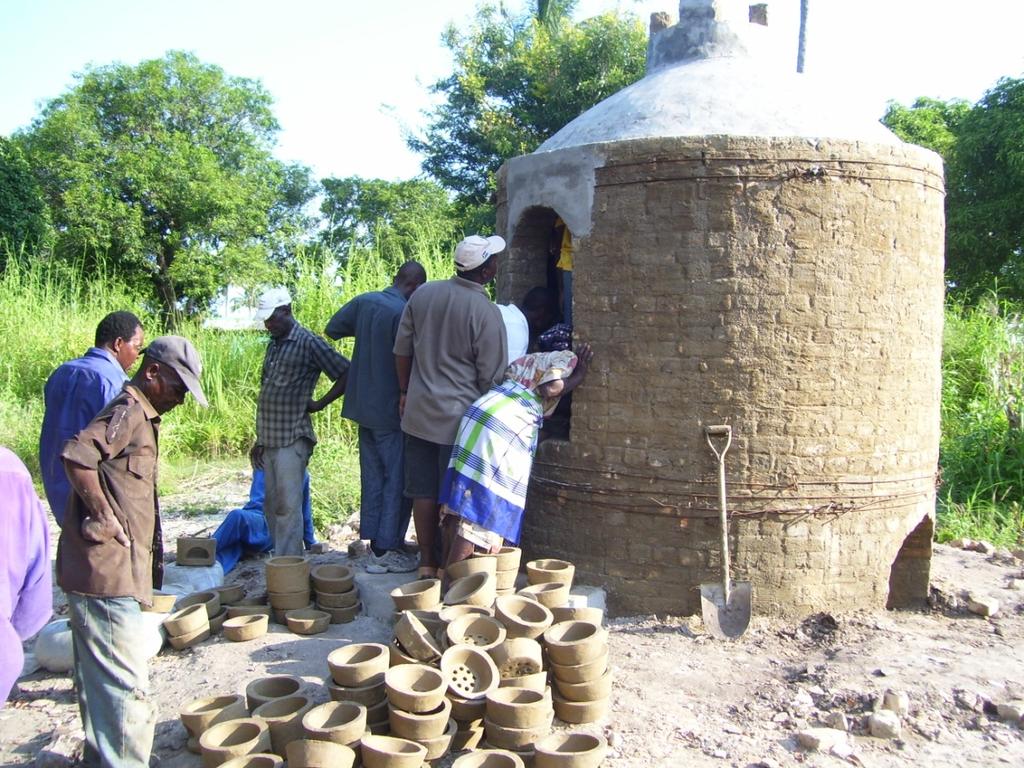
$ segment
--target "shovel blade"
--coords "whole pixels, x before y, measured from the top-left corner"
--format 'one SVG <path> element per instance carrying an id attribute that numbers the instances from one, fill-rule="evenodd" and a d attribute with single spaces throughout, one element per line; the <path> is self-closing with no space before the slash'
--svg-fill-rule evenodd
<path id="1" fill-rule="evenodd" d="M 728 601 L 726 601 L 722 584 L 718 582 L 701 584 L 701 597 L 702 617 L 706 628 L 711 635 L 719 639 L 731 639 L 743 635 L 748 627 L 751 615 L 752 593 L 752 586 L 750 582 L 739 582 L 732 582 Z"/>

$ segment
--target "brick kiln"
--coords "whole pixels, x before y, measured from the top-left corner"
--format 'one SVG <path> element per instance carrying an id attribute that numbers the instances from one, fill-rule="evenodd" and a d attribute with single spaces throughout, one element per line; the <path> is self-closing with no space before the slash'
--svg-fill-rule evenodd
<path id="1" fill-rule="evenodd" d="M 499 175 L 498 229 L 511 244 L 498 278 L 499 300 L 508 303 L 547 279 L 548 245 L 557 215 L 574 235 L 574 314 L 576 338 L 593 341 L 598 355 L 589 379 L 573 396 L 569 438 L 542 443 L 531 480 L 524 544 L 531 556 L 556 556 L 575 562 L 579 581 L 606 585 L 616 612 L 699 613 L 699 584 L 719 578 L 716 460 L 705 442 L 704 426 L 728 422 L 735 436 L 727 460 L 733 576 L 754 583 L 754 613 L 799 616 L 813 611 L 908 606 L 927 598 L 939 436 L 940 357 L 943 299 L 943 183 L 941 161 L 931 152 L 901 142 L 882 125 L 849 109 L 849 97 L 759 58 L 766 28 L 748 22 L 746 4 L 706 0 L 682 0 L 678 25 L 653 17 L 647 76 L 583 114 L 529 155 L 508 161 Z"/>

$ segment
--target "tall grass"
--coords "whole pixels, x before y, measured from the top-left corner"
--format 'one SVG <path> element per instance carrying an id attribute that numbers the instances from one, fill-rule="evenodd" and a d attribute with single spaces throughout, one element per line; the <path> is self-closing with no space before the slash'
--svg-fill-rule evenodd
<path id="1" fill-rule="evenodd" d="M 142 319 L 147 340 L 164 333 L 157 315 L 104 274 L 86 275 L 77 269 L 38 260 L 25 263 L 11 258 L 0 278 L 0 443 L 14 450 L 38 478 L 38 438 L 43 412 L 42 391 L 45 380 L 59 363 L 82 354 L 92 343 L 97 323 L 109 311 L 128 308 Z M 192 340 L 203 360 L 202 382 L 211 407 L 203 410 L 190 398 L 166 418 L 161 427 L 161 458 L 173 470 L 163 473 L 161 492 L 174 492 L 173 480 L 199 472 L 210 461 L 243 464 L 254 439 L 255 412 L 267 335 L 261 331 L 223 331 L 190 320 L 174 331 Z M 386 261 L 374 250 L 354 250 L 341 271 L 315 251 L 298 255 L 294 271 L 293 310 L 300 323 L 320 334 L 332 314 L 355 295 L 389 286 L 399 264 Z M 321 525 L 345 517 L 358 506 L 359 484 L 355 425 L 341 417 L 338 403 L 313 416 L 319 442 L 310 465 L 315 520 Z M 424 242 L 414 253 L 433 279 L 449 277 L 451 266 L 446 244 Z M 336 346 L 345 355 L 351 354 L 351 339 Z M 321 376 L 320 394 L 331 384 Z"/>
<path id="2" fill-rule="evenodd" d="M 940 456 L 942 476 L 938 514 L 940 540 L 963 536 L 987 539 L 1006 546 L 1020 542 L 1024 526 L 1024 432 L 1020 421 L 1024 411 L 1024 331 L 1019 308 L 992 295 L 975 306 L 952 303 L 947 307 L 943 354 L 942 429 Z"/>

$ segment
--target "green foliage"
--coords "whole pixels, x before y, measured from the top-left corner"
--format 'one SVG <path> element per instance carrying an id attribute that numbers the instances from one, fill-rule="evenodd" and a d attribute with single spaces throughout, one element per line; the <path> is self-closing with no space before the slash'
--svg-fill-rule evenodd
<path id="1" fill-rule="evenodd" d="M 1024 531 L 1024 434 L 1021 423 L 1024 404 L 1024 330 L 1019 307 L 989 296 L 977 307 L 952 302 L 947 309 L 943 352 L 942 426 L 940 461 L 942 472 L 939 513 L 939 540 L 963 536 L 986 538 L 1005 545 L 1018 541 Z"/>
<path id="2" fill-rule="evenodd" d="M 906 107 L 896 102 L 890 102 L 882 122 L 905 141 L 931 149 L 941 155 L 945 162 L 949 163 L 956 144 L 956 132 L 963 118 L 971 109 L 970 104 L 964 100 L 954 99 L 947 102 L 931 98 L 921 97 L 916 100 L 911 107 Z"/>
<path id="3" fill-rule="evenodd" d="M 145 61 L 136 66 L 116 64 L 86 70 L 72 90 L 48 103 L 30 129 L 18 136 L 47 199 L 59 233 L 55 252 L 64 259 L 83 260 L 87 268 L 101 262 L 173 321 L 182 308 L 188 314 L 205 311 L 216 292 L 229 282 L 242 283 L 269 279 L 271 253 L 281 253 L 296 232 L 288 228 L 298 204 L 308 200 L 308 178 L 301 169 L 286 167 L 270 155 L 279 126 L 271 111 L 271 97 L 258 82 L 227 76 L 220 68 L 202 63 L 189 53 L 171 52 L 161 59 Z"/>
<path id="4" fill-rule="evenodd" d="M 321 236 L 321 241 L 335 253 L 339 263 L 345 263 L 349 247 L 367 248 L 378 251 L 386 261 L 399 263 L 414 256 L 422 243 L 455 244 L 456 232 L 453 224 L 454 210 L 446 191 L 434 181 L 422 179 L 393 182 L 380 179 L 364 179 L 354 175 L 343 179 L 329 178 L 323 180 L 324 196 L 320 209 L 328 225 Z"/>
<path id="5" fill-rule="evenodd" d="M 609 13 L 575 24 L 570 22 L 571 3 L 541 3 L 537 13 L 510 14 L 504 7 L 482 6 L 469 29 L 462 31 L 450 26 L 443 38 L 454 59 L 454 73 L 434 84 L 431 91 L 444 99 L 432 112 L 424 134 L 407 139 L 410 147 L 424 156 L 423 169 L 455 194 L 466 213 L 471 215 L 480 205 L 490 207 L 496 172 L 506 159 L 533 151 L 538 145 L 588 108 L 640 78 L 644 73 L 647 38 L 643 25 L 633 16 Z"/>
<path id="6" fill-rule="evenodd" d="M 16 254 L 41 248 L 51 233 L 48 211 L 31 170 L 20 148 L 8 139 L 0 136 L 0 242 L 4 243 L 0 251 L 0 267 L 2 267 L 8 253 Z"/>

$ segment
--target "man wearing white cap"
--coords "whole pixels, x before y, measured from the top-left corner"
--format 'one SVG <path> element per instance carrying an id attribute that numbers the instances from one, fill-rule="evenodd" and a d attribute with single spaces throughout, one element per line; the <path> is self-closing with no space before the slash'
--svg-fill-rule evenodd
<path id="1" fill-rule="evenodd" d="M 282 286 L 265 291 L 259 301 L 254 320 L 263 323 L 271 337 L 264 359 L 257 407 L 256 442 L 252 451 L 253 466 L 264 470 L 265 495 L 264 513 L 274 546 L 275 556 L 303 555 L 303 530 L 302 515 L 305 474 L 316 440 L 309 415 L 321 410 L 345 392 L 349 361 L 333 349 L 326 340 L 314 334 L 297 322 L 291 312 L 291 296 Z M 322 371 L 335 383 L 323 397 L 313 400 L 314 389 Z"/>
<path id="2" fill-rule="evenodd" d="M 459 424 L 468 406 L 502 379 L 507 363 L 507 338 L 500 311 L 488 296 L 484 287 L 493 280 L 497 270 L 497 256 L 506 246 L 502 237 L 472 235 L 462 240 L 454 249 L 456 275 L 448 280 L 427 282 L 412 295 L 403 313 L 394 347 L 400 394 L 401 427 L 406 437 L 405 495 L 413 499 L 413 515 L 420 551 L 420 577 L 436 576 L 439 564 L 434 546 L 439 524 L 437 497 Z"/>
<path id="3" fill-rule="evenodd" d="M 135 375 L 115 398 L 80 432 L 64 444 L 61 454 L 73 491 L 59 541 L 56 567 L 59 586 L 67 593 L 74 659 L 74 677 L 85 736 L 84 762 L 88 765 L 148 767 L 157 713 L 148 698 L 149 680 L 145 643 L 138 641 L 145 631 L 140 605 L 151 606 L 153 590 L 162 586 L 163 548 L 157 493 L 158 433 L 161 416 L 184 402 L 189 391 L 201 406 L 207 405 L 200 383 L 201 361 L 192 344 L 180 336 L 161 336 L 151 342 Z"/>

